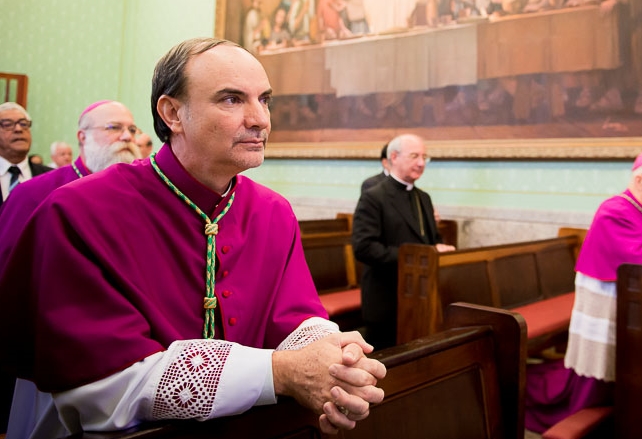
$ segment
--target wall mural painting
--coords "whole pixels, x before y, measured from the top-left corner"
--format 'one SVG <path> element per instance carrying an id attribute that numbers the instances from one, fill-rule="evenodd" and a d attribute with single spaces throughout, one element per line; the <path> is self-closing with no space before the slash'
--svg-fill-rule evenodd
<path id="1" fill-rule="evenodd" d="M 276 94 L 272 109 L 273 139 L 277 142 L 385 141 L 398 131 L 414 131 L 430 139 L 449 141 L 491 139 L 538 139 L 635 138 L 642 133 L 642 2 L 577 0 L 262 0 L 219 0 L 224 11 L 218 10 L 217 34 L 238 42 L 257 55 L 267 70 Z"/>

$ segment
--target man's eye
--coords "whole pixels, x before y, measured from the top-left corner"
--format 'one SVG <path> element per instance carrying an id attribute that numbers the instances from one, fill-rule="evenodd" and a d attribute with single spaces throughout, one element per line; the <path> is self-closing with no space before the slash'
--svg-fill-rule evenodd
<path id="1" fill-rule="evenodd" d="M 229 96 L 225 98 L 224 97 L 224 102 L 231 104 L 235 104 L 240 102 L 240 99 L 236 96 Z"/>

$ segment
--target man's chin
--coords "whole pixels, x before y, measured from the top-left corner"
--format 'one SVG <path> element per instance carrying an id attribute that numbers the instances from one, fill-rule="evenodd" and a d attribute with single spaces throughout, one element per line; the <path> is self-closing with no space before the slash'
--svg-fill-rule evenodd
<path id="1" fill-rule="evenodd" d="M 123 163 L 130 164 L 137 159 L 141 158 L 129 150 L 125 150 L 118 154 L 116 163 Z"/>
<path id="2" fill-rule="evenodd" d="M 265 157 L 264 153 L 264 149 L 259 149 L 261 150 L 251 151 L 251 154 L 249 154 L 248 160 L 250 167 L 254 168 L 260 166 L 264 161 Z"/>
<path id="3" fill-rule="evenodd" d="M 139 159 L 143 157 L 142 156 L 139 149 L 136 145 L 132 146 L 126 146 L 118 152 L 119 156 L 124 156 L 131 157 L 131 159 L 127 162 L 125 163 L 130 163 L 134 161 L 135 159 Z"/>
<path id="4" fill-rule="evenodd" d="M 30 150 L 30 142 L 21 140 L 18 140 L 11 143 L 11 149 L 17 152 L 27 152 L 27 154 Z"/>

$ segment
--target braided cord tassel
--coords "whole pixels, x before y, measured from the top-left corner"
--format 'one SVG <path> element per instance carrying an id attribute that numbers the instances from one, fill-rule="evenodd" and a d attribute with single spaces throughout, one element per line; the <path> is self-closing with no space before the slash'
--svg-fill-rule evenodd
<path id="1" fill-rule="evenodd" d="M 195 204 L 174 185 L 158 166 L 155 159 L 156 151 L 150 157 L 150 163 L 163 182 L 182 200 L 189 206 L 204 220 L 205 224 L 204 232 L 207 237 L 207 245 L 206 290 L 204 300 L 204 310 L 205 308 L 203 337 L 206 339 L 213 339 L 215 335 L 215 311 L 217 304 L 217 299 L 215 295 L 216 247 L 216 243 L 215 238 L 219 229 L 218 222 L 229 210 L 233 202 L 235 194 L 232 194 L 226 206 L 223 210 L 213 221 Z"/>

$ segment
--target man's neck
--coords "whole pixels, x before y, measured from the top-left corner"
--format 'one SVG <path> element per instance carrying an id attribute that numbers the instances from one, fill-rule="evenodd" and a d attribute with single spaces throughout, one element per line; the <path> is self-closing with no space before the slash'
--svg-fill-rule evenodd
<path id="1" fill-rule="evenodd" d="M 628 188 L 631 193 L 637 202 L 641 205 L 642 205 L 642 189 L 638 189 L 636 185 L 630 185 Z"/>
<path id="2" fill-rule="evenodd" d="M 10 163 L 16 165 L 22 162 L 27 158 L 27 154 L 8 154 L 6 155 L 0 156 Z"/>

